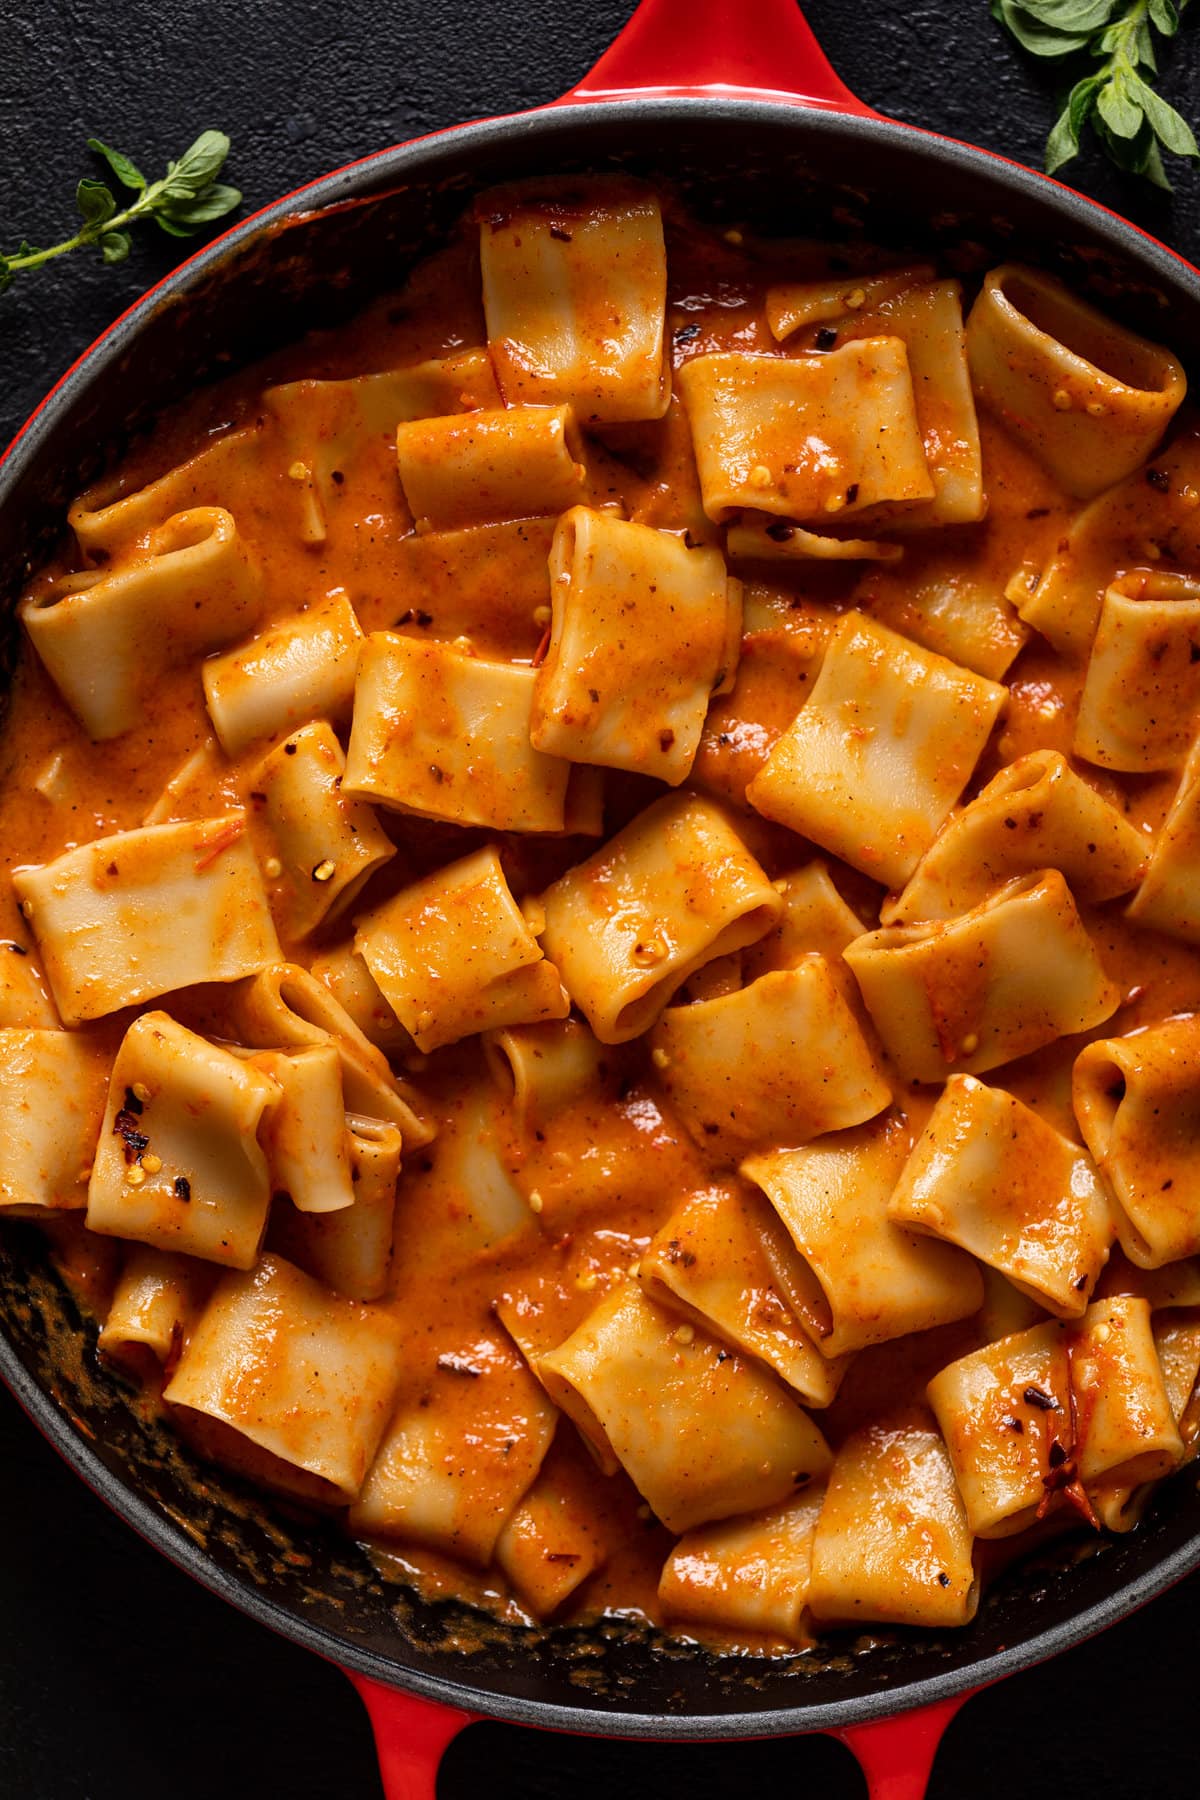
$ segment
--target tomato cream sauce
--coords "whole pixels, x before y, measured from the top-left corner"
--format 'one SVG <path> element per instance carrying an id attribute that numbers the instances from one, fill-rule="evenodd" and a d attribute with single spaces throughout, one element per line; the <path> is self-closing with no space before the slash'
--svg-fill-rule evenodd
<path id="1" fill-rule="evenodd" d="M 682 1195 L 736 1177 L 707 1159 L 674 1117 L 643 1042 L 605 1051 L 601 1093 L 522 1136 L 502 1109 L 480 1113 L 490 1077 L 477 1041 L 402 1064 L 438 1122 L 436 1142 L 404 1158 L 388 1309 L 403 1331 L 401 1402 L 459 1421 L 478 1466 L 502 1468 L 509 1449 L 476 1414 L 478 1377 L 504 1336 L 496 1304 L 516 1308 L 538 1344 L 560 1344 L 607 1292 L 636 1279 L 639 1259 Z M 467 639 L 479 656 L 528 663 L 536 658 L 548 620 L 550 520 L 510 526 L 504 558 L 464 564 L 436 538 L 413 533 L 388 432 L 356 448 L 330 503 L 324 543 L 305 543 L 300 530 L 302 479 L 278 462 L 277 423 L 261 396 L 274 383 L 384 371 L 486 343 L 475 233 L 469 226 L 352 324 L 308 339 L 174 410 L 103 487 L 106 505 L 222 442 L 237 440 L 221 492 L 265 578 L 268 621 L 344 589 L 366 633 L 383 627 L 420 641 Z M 689 786 L 744 809 L 746 788 L 808 695 L 832 629 L 852 604 L 905 632 L 915 596 L 967 581 L 1000 595 L 1016 571 L 1045 566 L 1078 508 L 986 414 L 981 420 L 987 519 L 908 540 L 898 564 L 774 564 L 749 574 L 740 669 L 734 692 L 714 700 Z M 100 747 L 91 743 L 28 648 L 19 663 L 0 751 L 0 933 L 36 952 L 8 879 L 13 870 L 140 823 L 171 777 L 212 736 L 197 665 L 165 672 L 134 730 Z M 676 361 L 719 350 L 776 351 L 763 308 L 767 284 L 827 269 L 831 253 L 804 243 L 771 247 L 708 231 L 668 213 L 668 329 Z M 671 1541 L 624 1474 L 600 1476 L 575 1432 L 560 1424 L 555 1454 L 586 1493 L 605 1564 L 567 1602 L 567 1620 L 630 1612 L 663 1624 L 656 1588 Z M 686 419 L 677 398 L 662 420 L 594 433 L 602 492 L 648 523 L 712 538 L 701 508 Z M 1108 974 L 1122 987 L 1122 1009 L 1088 1037 L 1110 1036 L 1200 1005 L 1200 954 L 1129 922 L 1117 902 L 1084 915 Z M 833 1405 L 815 1415 L 832 1446 L 882 1412 L 920 1402 L 927 1379 L 986 1339 L 971 1319 L 859 1353 Z M 1010 697 L 965 797 L 1018 755 L 1049 747 L 1069 754 L 1081 674 L 1034 635 L 1005 676 Z M 377 1550 L 385 1574 L 520 1617 L 500 1577 L 400 1543 Z M 1004 1084 L 1059 1130 L 1074 1137 L 1069 1076 L 1085 1037 L 1061 1040 L 1004 1070 Z M 383 813 L 401 852 L 362 904 L 489 840 L 485 833 Z M 591 839 L 500 837 L 503 871 L 520 901 L 592 852 Z M 1150 838 L 1175 789 L 1173 775 L 1118 779 L 1088 766 L 1084 776 Z M 114 1252 L 69 1224 L 58 1231 L 63 1262 L 101 1313 Z M 773 878 L 806 859 L 809 847 L 748 809 L 737 815 L 750 849 Z M 607 831 L 633 817 L 658 790 L 640 776 L 607 776 Z M 182 1022 L 220 1034 L 222 993 L 206 988 L 163 1002 Z M 264 749 L 259 741 L 231 762 L 210 810 L 244 798 Z M 883 888 L 841 869 L 835 876 L 865 930 L 876 924 Z M 893 1081 L 912 1136 L 927 1119 L 934 1095 Z M 316 444 L 337 434 L 314 392 L 308 428 Z M 241 1463 L 270 1480 L 280 1472 L 243 1445 Z M 770 1638 L 741 1633 L 743 1649 L 783 1649 Z M 38 579 L 47 586 L 73 562 L 69 550 Z M 211 1431 L 202 1447 L 224 1458 L 235 1453 Z M 874 257 L 857 247 L 841 255 L 866 268 Z M 252 797 L 248 828 L 265 858 Z M 306 962 L 319 940 L 284 952 Z M 479 1144 L 488 1150 L 489 1180 L 479 1178 Z M 1015 630 L 1011 608 L 993 629 Z M 803 331 L 785 355 L 810 348 Z"/>

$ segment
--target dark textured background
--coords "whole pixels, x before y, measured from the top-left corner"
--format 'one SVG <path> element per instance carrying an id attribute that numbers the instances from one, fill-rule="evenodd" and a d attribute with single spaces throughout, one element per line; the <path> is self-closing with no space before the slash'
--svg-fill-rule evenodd
<path id="1" fill-rule="evenodd" d="M 463 119 L 538 104 L 572 86 L 633 12 L 631 0 L 246 0 L 23 0 L 0 0 L 0 248 L 69 234 L 74 181 L 89 168 L 84 138 L 103 135 L 154 173 L 205 125 L 226 128 L 236 143 L 228 172 L 254 206 L 369 150 Z M 242 1619 L 150 1552 L 79 1485 L 0 1391 L 0 1795 L 6 1800 L 119 1800 L 159 1793 L 181 1800 L 287 1795 L 288 1800 L 380 1800 L 366 1716 L 339 1673 Z M 949 1730 L 930 1800 L 1053 1800 L 1101 1792 L 1193 1800 L 1197 1577 L 1099 1640 L 975 1699 Z M 806 13 L 839 72 L 863 98 L 890 115 L 940 129 L 1036 164 L 1053 111 L 1054 76 L 1016 51 L 989 18 L 984 0 L 808 0 Z M 583 1742 L 482 1725 L 460 1739 L 445 1761 L 439 1800 L 649 1800 L 686 1792 L 691 1800 L 796 1789 L 834 1800 L 859 1800 L 865 1789 L 846 1752 L 826 1739 L 691 1748 Z M 143 227 L 129 261 L 114 271 L 81 253 L 17 283 L 0 301 L 0 444 L 7 440 L 49 385 L 114 315 L 178 260 L 179 244 Z M 1090 150 L 1070 179 L 1192 256 L 1200 254 L 1200 175 L 1182 169 L 1173 199 L 1119 175 Z M 1189 30 L 1171 54 L 1162 89 L 1195 121 L 1200 118 L 1200 38 Z"/>

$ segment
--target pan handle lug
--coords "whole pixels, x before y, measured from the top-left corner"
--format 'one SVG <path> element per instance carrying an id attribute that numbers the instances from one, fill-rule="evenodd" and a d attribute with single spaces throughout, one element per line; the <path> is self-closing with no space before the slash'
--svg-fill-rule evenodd
<path id="1" fill-rule="evenodd" d="M 558 104 L 629 98 L 633 95 L 764 98 L 837 113 L 879 117 L 847 88 L 829 64 L 795 0 L 648 0 L 643 0 L 631 20 L 593 68 Z"/>
<path id="2" fill-rule="evenodd" d="M 946 1728 L 965 1701 L 971 1697 L 969 1693 L 877 1721 L 832 1732 L 855 1756 L 866 1779 L 869 1800 L 924 1800 L 935 1756 Z"/>
<path id="3" fill-rule="evenodd" d="M 435 1703 L 397 1690 L 353 1672 L 345 1671 L 366 1707 L 373 1728 L 385 1800 L 436 1800 L 437 1776 L 444 1753 L 455 1737 L 476 1719 L 474 1714 Z"/>

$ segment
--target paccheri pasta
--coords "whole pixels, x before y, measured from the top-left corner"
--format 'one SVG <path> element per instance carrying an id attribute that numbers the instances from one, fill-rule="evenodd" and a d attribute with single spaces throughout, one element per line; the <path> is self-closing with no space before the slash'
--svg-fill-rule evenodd
<path id="1" fill-rule="evenodd" d="M 1038 271 L 1007 264 L 974 285 L 863 245 L 748 241 L 696 225 L 671 198 L 634 179 L 569 177 L 492 190 L 395 300 L 224 385 L 216 435 L 186 414 L 73 506 L 71 547 L 27 585 L 0 803 L 0 1208 L 95 1261 L 100 1355 L 136 1376 L 198 1450 L 400 1556 L 411 1580 L 486 1585 L 538 1620 L 639 1612 L 676 1633 L 790 1653 L 846 1624 L 965 1625 L 979 1604 L 982 1540 L 1029 1544 L 1064 1526 L 1131 1528 L 1150 1488 L 1200 1446 L 1200 841 L 1195 824 L 1200 647 L 1200 453 L 1179 363 Z"/>

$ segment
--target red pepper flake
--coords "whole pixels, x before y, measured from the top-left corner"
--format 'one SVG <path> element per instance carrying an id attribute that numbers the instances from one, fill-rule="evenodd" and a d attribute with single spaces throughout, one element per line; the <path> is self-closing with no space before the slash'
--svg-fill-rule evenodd
<path id="1" fill-rule="evenodd" d="M 116 1114 L 112 1134 L 122 1138 L 125 1162 L 130 1165 L 139 1162 L 149 1143 L 149 1136 L 139 1130 L 136 1116 L 131 1112 L 123 1108 Z"/>
<path id="2" fill-rule="evenodd" d="M 1058 1401 L 1042 1389 L 1031 1384 L 1025 1388 L 1022 1396 L 1026 1404 L 1043 1411 L 1061 1411 L 1061 1407 Z"/>
<path id="3" fill-rule="evenodd" d="M 1069 1410 L 1068 1437 L 1065 1443 L 1052 1434 L 1048 1452 L 1048 1472 L 1043 1478 L 1044 1495 L 1037 1509 L 1036 1517 L 1040 1522 L 1053 1506 L 1056 1495 L 1061 1494 L 1065 1502 L 1096 1531 L 1100 1531 L 1100 1525 L 1091 1502 L 1079 1477 L 1077 1457 L 1077 1421 L 1074 1380 L 1069 1379 Z M 1068 1366 L 1073 1352 L 1068 1345 Z"/>
<path id="4" fill-rule="evenodd" d="M 176 1197 L 184 1203 L 190 1202 L 191 1196 L 190 1180 L 183 1176 L 179 1176 L 174 1179 L 174 1192 Z"/>
<path id="5" fill-rule="evenodd" d="M 548 652 L 551 639 L 551 628 L 549 624 L 545 629 L 531 660 L 531 666 L 536 668 L 542 665 Z"/>
<path id="6" fill-rule="evenodd" d="M 212 865 L 222 853 L 240 840 L 245 833 L 245 822 L 241 819 L 233 819 L 226 824 L 212 837 L 206 843 L 203 839 L 194 846 L 200 854 L 193 866 L 198 875 Z"/>
<path id="7" fill-rule="evenodd" d="M 569 243 L 573 241 L 573 234 L 554 223 L 549 226 L 549 234 L 553 240 Z"/>

